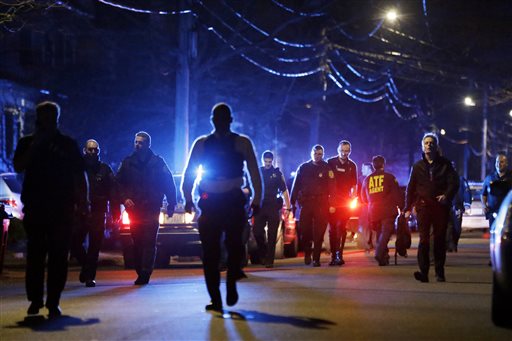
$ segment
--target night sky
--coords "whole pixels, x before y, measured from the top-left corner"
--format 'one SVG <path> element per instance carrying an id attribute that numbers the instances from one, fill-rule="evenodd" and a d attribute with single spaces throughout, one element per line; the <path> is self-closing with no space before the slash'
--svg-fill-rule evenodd
<path id="1" fill-rule="evenodd" d="M 327 156 L 335 155 L 338 141 L 348 138 L 353 144 L 352 158 L 359 166 L 378 153 L 386 156 L 390 170 L 405 184 L 411 163 L 419 157 L 421 137 L 425 131 L 446 132 L 441 138 L 442 153 L 456 162 L 461 174 L 465 172 L 470 179 L 479 180 L 484 99 L 487 95 L 489 132 L 488 137 L 489 171 L 496 151 L 512 151 L 512 79 L 510 27 L 512 20 L 511 1 L 443 0 L 374 1 L 370 0 L 332 1 L 323 0 L 307 1 L 263 0 L 254 1 L 200 0 L 180 1 L 77 1 L 66 1 L 66 6 L 24 8 L 16 11 L 3 4 L 0 12 L 16 14 L 8 21 L 2 13 L 0 79 L 34 90 L 30 101 L 51 99 L 60 103 L 63 109 L 61 129 L 82 143 L 89 138 L 96 138 L 102 147 L 103 159 L 114 165 L 131 152 L 134 133 L 144 129 L 153 136 L 153 149 L 165 158 L 173 171 L 182 172 L 172 164 L 175 146 L 174 136 L 176 116 L 176 78 L 180 65 L 180 53 L 186 53 L 190 72 L 190 143 L 199 135 L 210 133 L 209 111 L 216 102 L 225 101 L 233 107 L 235 118 L 234 130 L 249 135 L 253 140 L 258 154 L 269 148 L 276 152 L 280 166 L 288 173 L 308 159 L 312 143 L 323 143 Z M 188 49 L 179 48 L 179 21 L 189 15 Z M 395 9 L 399 17 L 394 23 L 383 18 L 389 9 Z M 475 100 L 476 107 L 465 107 L 461 101 L 470 94 Z M 4 88 L 2 102 L 6 106 L 7 101 Z M 56 1 L 37 1 L 41 5 Z"/>

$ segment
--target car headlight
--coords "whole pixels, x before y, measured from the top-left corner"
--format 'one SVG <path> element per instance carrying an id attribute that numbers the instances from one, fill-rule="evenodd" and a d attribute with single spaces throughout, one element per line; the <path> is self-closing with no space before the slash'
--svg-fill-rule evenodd
<path id="1" fill-rule="evenodd" d="M 195 215 L 195 213 L 193 212 L 191 213 L 185 212 L 184 219 L 186 224 L 189 224 L 193 222 Z"/>

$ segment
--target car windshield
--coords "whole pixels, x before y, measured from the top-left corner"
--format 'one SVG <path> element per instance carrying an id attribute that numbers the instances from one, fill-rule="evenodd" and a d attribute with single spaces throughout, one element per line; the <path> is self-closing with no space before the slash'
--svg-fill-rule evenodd
<path id="1" fill-rule="evenodd" d="M 15 177 L 17 176 L 7 175 L 2 177 L 5 182 L 9 188 L 13 193 L 21 193 L 21 182 Z"/>

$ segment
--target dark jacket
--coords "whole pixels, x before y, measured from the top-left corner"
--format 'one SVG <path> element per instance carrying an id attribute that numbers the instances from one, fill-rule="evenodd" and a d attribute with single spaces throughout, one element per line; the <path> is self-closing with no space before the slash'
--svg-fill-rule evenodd
<path id="1" fill-rule="evenodd" d="M 401 204 L 399 200 L 400 196 L 398 183 L 395 176 L 380 169 L 375 171 L 365 178 L 361 192 L 363 202 L 368 203 L 369 220 L 373 222 L 388 218 L 395 218 L 398 213 L 397 207 Z"/>
<path id="2" fill-rule="evenodd" d="M 296 177 L 292 186 L 291 200 L 292 206 L 297 200 L 301 206 L 310 203 L 317 205 L 326 204 L 333 206 L 332 199 L 335 192 L 335 182 L 333 172 L 326 161 L 322 161 L 318 164 L 314 164 L 312 160 L 301 165 L 300 165 L 296 173 Z"/>
<path id="3" fill-rule="evenodd" d="M 202 163 L 204 172 L 202 178 L 206 180 L 212 180 L 231 179 L 241 177 L 244 175 L 244 157 L 236 148 L 236 141 L 239 136 L 238 134 L 232 132 L 225 136 L 218 136 L 214 134 L 208 135 L 204 142 L 205 157 Z"/>
<path id="4" fill-rule="evenodd" d="M 260 174 L 261 172 L 264 188 L 264 196 L 262 205 L 264 206 L 275 207 L 279 210 L 282 206 L 282 199 L 278 201 L 278 194 L 286 191 L 286 186 L 282 172 L 279 169 L 272 166 L 271 168 L 267 169 L 264 167 L 260 167 Z"/>
<path id="5" fill-rule="evenodd" d="M 438 155 L 430 165 L 423 154 L 423 158 L 414 164 L 411 171 L 408 185 L 406 191 L 406 197 L 404 211 L 410 211 L 413 205 L 431 205 L 437 202 L 436 197 L 444 194 L 446 197 L 446 203 L 447 207 L 451 205 L 453 198 L 459 187 L 459 176 L 452 166 L 450 160 Z"/>
<path id="6" fill-rule="evenodd" d="M 489 212 L 493 213 L 498 211 L 504 199 L 507 194 L 512 188 L 512 171 L 507 171 L 501 178 L 498 173 L 494 172 L 486 177 L 484 180 L 482 190 L 482 196 L 487 196 L 487 205 L 489 208 Z"/>
<path id="7" fill-rule="evenodd" d="M 24 213 L 29 212 L 33 214 L 72 214 L 76 207 L 86 208 L 87 204 L 87 189 L 84 162 L 77 143 L 71 138 L 62 134 L 57 130 L 51 133 L 38 133 L 20 138 L 13 159 L 17 172 L 24 172 L 24 179 L 22 188 L 21 199 L 24 205 Z M 22 164 L 21 160 L 27 157 L 27 164 Z"/>
<path id="8" fill-rule="evenodd" d="M 327 162 L 334 174 L 336 186 L 335 194 L 337 203 L 336 207 L 337 206 L 345 206 L 351 194 L 351 188 L 357 185 L 357 165 L 353 161 L 349 159 L 345 164 L 342 164 L 338 156 L 335 156 L 328 159 Z"/>
<path id="9" fill-rule="evenodd" d="M 144 161 L 140 161 L 135 153 L 124 159 L 118 171 L 116 178 L 119 188 L 121 202 L 124 203 L 126 199 L 130 199 L 134 202 L 135 206 L 127 210 L 131 217 L 141 217 L 144 219 L 157 219 L 161 208 L 164 195 L 166 196 L 168 205 L 176 205 L 176 189 L 173 177 L 165 162 L 161 157 L 156 155 L 150 150 L 148 156 Z"/>
<path id="10" fill-rule="evenodd" d="M 110 166 L 103 162 L 98 161 L 93 164 L 86 164 L 86 169 L 89 185 L 89 197 L 91 204 L 91 214 L 104 214 L 108 209 L 109 202 L 111 211 L 113 217 L 119 217 L 119 198 L 114 174 Z"/>

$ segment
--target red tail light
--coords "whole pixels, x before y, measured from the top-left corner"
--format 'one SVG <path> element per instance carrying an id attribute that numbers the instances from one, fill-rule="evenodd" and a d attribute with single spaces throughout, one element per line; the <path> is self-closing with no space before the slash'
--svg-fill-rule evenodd
<path id="1" fill-rule="evenodd" d="M 130 225 L 130 221 L 128 213 L 125 211 L 123 211 L 122 214 L 122 224 L 125 225 L 129 226 Z"/>
<path id="2" fill-rule="evenodd" d="M 356 197 L 352 199 L 349 204 L 350 209 L 353 210 L 357 208 L 358 206 L 358 198 Z"/>
<path id="3" fill-rule="evenodd" d="M 11 198 L 9 199 L 4 199 L 0 200 L 0 203 L 7 205 L 13 208 L 16 208 L 18 205 L 15 199 Z"/>

